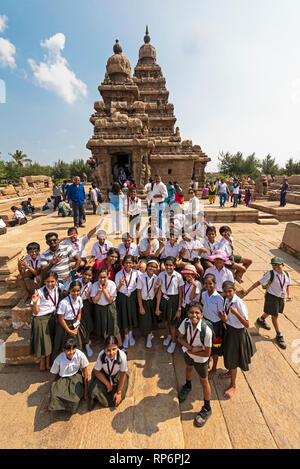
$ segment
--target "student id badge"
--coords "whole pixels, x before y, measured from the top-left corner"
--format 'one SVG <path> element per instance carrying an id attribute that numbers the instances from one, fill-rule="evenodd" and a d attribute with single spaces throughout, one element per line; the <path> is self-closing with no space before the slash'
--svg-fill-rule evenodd
<path id="1" fill-rule="evenodd" d="M 163 298 L 167 301 L 169 300 L 169 296 L 165 294 L 163 294 Z"/>
<path id="2" fill-rule="evenodd" d="M 77 321 L 73 323 L 73 325 L 74 329 L 78 327 L 80 325 L 80 321 L 78 319 Z"/>

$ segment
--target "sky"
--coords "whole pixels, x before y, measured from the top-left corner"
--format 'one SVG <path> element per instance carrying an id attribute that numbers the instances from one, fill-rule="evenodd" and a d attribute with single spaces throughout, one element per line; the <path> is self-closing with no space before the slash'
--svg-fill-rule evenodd
<path id="1" fill-rule="evenodd" d="M 68 161 L 77 158 L 87 159 L 91 153 L 84 147 L 93 133 L 93 128 L 89 121 L 94 101 L 101 99 L 97 88 L 104 78 L 107 59 L 111 56 L 115 39 L 119 39 L 124 55 L 130 60 L 132 72 L 137 62 L 139 48 L 143 43 L 146 23 L 148 25 L 152 44 L 157 48 L 157 61 L 162 68 L 180 129 L 182 139 L 192 139 L 212 160 L 206 168 L 211 171 L 218 170 L 218 156 L 220 151 L 235 153 L 239 150 L 246 156 L 254 152 L 260 160 L 270 153 L 282 167 L 289 158 L 300 160 L 300 26 L 300 0 L 154 0 L 147 2 L 136 0 L 115 0 L 111 2 L 100 0 L 0 0 L 0 150 L 2 159 L 9 160 L 8 153 L 19 149 L 41 164 L 49 164 L 61 159 Z"/>

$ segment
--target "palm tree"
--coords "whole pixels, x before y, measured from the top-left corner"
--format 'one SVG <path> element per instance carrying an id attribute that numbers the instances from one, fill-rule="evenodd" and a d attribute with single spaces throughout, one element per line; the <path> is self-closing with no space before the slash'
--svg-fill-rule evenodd
<path id="1" fill-rule="evenodd" d="M 32 160 L 28 158 L 26 154 L 23 154 L 21 150 L 16 150 L 14 154 L 8 153 L 15 161 L 17 164 L 19 168 L 23 168 L 25 162 L 32 162 Z"/>

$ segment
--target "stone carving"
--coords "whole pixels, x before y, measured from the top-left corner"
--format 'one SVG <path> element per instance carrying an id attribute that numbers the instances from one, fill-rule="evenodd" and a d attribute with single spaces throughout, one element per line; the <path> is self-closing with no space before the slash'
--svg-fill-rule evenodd
<path id="1" fill-rule="evenodd" d="M 266 175 L 261 175 L 256 179 L 255 184 L 255 192 L 260 196 L 267 195 L 268 191 L 268 179 Z"/>

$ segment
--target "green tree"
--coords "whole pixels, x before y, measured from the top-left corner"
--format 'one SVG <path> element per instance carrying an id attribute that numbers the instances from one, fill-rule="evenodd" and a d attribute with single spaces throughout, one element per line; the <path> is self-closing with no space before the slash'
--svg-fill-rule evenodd
<path id="1" fill-rule="evenodd" d="M 28 158 L 29 157 L 20 150 L 16 150 L 14 154 L 8 153 L 14 160 L 19 167 L 19 168 L 23 168 L 24 167 L 24 163 L 29 162 L 33 161 L 32 160 Z"/>
<path id="2" fill-rule="evenodd" d="M 89 179 L 90 177 L 91 170 L 90 165 L 89 165 L 82 159 L 74 159 L 70 164 L 70 175 L 73 176 L 79 176 L 82 180 L 83 178 L 83 173 L 86 173 Z"/>
<path id="3" fill-rule="evenodd" d="M 16 163 L 12 161 L 7 161 L 9 162 L 5 162 L 5 178 L 14 182 L 18 182 L 19 181 L 20 173 L 20 168 Z"/>
<path id="4" fill-rule="evenodd" d="M 61 160 L 58 160 L 58 162 L 55 162 L 53 167 L 52 170 L 52 176 L 54 180 L 67 179 L 69 179 L 70 175 L 70 165 Z"/>
<path id="5" fill-rule="evenodd" d="M 290 158 L 287 162 L 284 169 L 287 176 L 290 176 L 294 174 L 300 174 L 300 162 L 294 162 L 293 158 Z"/>
<path id="6" fill-rule="evenodd" d="M 270 154 L 268 154 L 262 161 L 262 166 L 261 164 L 262 171 L 264 174 L 273 176 L 278 175 L 280 171 L 278 166 L 275 162 L 275 158 L 272 158 Z"/>
<path id="7" fill-rule="evenodd" d="M 243 175 L 247 175 L 254 179 L 257 178 L 260 173 L 261 164 L 259 160 L 255 157 L 255 153 L 254 153 L 250 155 L 244 160 L 243 169 Z"/>

